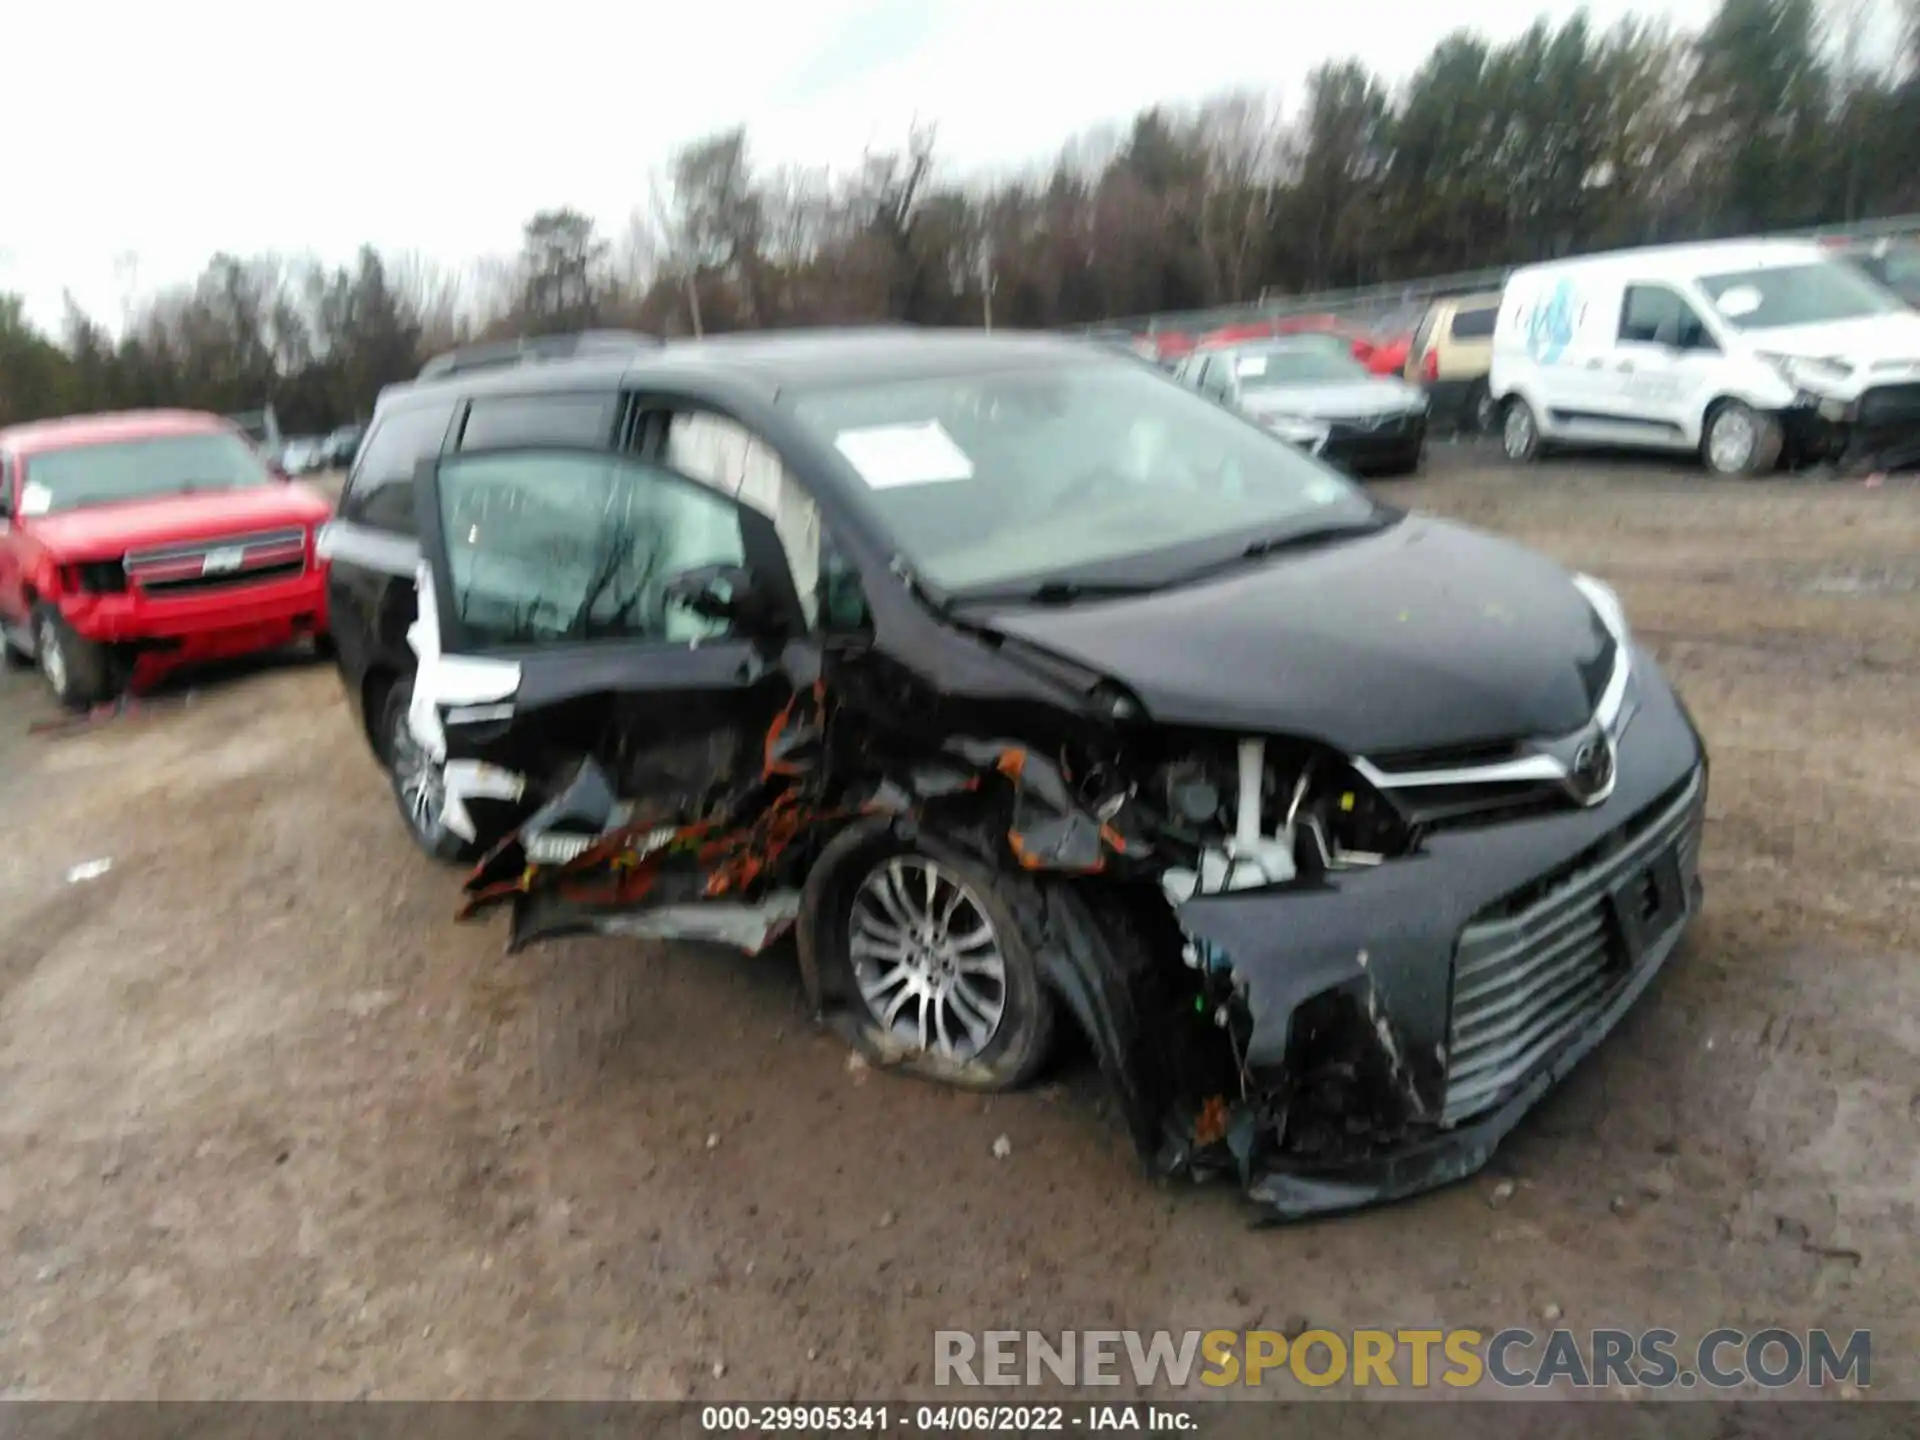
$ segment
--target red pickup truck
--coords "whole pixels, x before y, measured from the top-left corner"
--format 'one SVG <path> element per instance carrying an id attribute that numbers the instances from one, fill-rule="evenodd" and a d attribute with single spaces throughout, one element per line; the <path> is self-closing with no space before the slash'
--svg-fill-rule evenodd
<path id="1" fill-rule="evenodd" d="M 331 514 L 325 498 L 277 473 L 233 424 L 209 413 L 157 410 L 64 418 L 0 430 L 0 646 L 12 663 L 35 662 L 59 701 L 78 710 L 142 689 L 169 670 L 327 635 L 326 569 L 314 552 L 314 532 Z"/>

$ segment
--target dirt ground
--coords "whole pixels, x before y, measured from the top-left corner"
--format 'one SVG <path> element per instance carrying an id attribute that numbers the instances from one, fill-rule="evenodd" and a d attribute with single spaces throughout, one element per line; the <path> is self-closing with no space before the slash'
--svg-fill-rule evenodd
<path id="1" fill-rule="evenodd" d="M 935 1328 L 1542 1326 L 1550 1305 L 1573 1327 L 1872 1327 L 1876 1392 L 1919 1396 L 1920 961 L 1920 485 L 1713 482 L 1690 470 L 1580 461 L 1513 471 L 1469 450 L 1445 450 L 1389 498 L 1505 531 L 1614 582 L 1695 709 L 1713 751 L 1704 916 L 1660 983 L 1474 1180 L 1416 1201 L 1332 1222 L 1260 1229 L 1231 1187 L 1160 1186 L 1143 1176 L 1084 1059 L 1029 1093 L 985 1101 L 859 1070 L 807 1019 L 794 975 L 772 961 L 614 941 L 569 941 L 508 961 L 500 925 L 452 923 L 459 878 L 409 848 L 330 667 L 298 659 L 206 681 L 170 703 L 71 735 L 27 734 L 50 711 L 31 675 L 0 678 L 0 1282 L 0 1393 L 10 1397 L 910 1397 L 930 1392 Z M 110 870 L 70 883 L 70 867 L 100 858 Z"/>

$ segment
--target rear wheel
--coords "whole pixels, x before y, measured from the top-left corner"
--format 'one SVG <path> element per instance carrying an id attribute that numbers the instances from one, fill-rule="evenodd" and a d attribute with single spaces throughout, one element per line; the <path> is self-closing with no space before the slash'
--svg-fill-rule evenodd
<path id="1" fill-rule="evenodd" d="M 1506 401 L 1501 411 L 1501 435 L 1503 452 L 1508 460 L 1517 463 L 1530 463 L 1538 459 L 1541 451 L 1541 441 L 1537 420 L 1529 404 L 1522 397 L 1514 396 Z"/>
<path id="2" fill-rule="evenodd" d="M 1464 408 L 1465 429 L 1476 435 L 1492 435 L 1498 427 L 1500 420 L 1499 407 L 1494 403 L 1486 378 L 1473 381 L 1466 398 Z"/>
<path id="3" fill-rule="evenodd" d="M 445 825 L 446 790 L 443 764 L 415 737 L 408 722 L 413 683 L 410 676 L 395 683 L 385 698 L 381 735 L 383 757 L 387 763 L 393 795 L 405 827 L 416 846 L 436 860 L 449 864 L 473 857 L 475 847 Z"/>
<path id="4" fill-rule="evenodd" d="M 84 710 L 114 698 L 116 690 L 110 655 L 106 647 L 79 636 L 53 606 L 42 604 L 34 612 L 34 642 L 37 661 L 42 675 L 58 703 L 71 710 Z"/>
<path id="5" fill-rule="evenodd" d="M 1784 443 L 1784 434 L 1778 418 L 1729 399 L 1717 405 L 1709 412 L 1702 439 L 1702 457 L 1708 469 L 1716 474 L 1749 478 L 1770 473 L 1778 463 Z"/>

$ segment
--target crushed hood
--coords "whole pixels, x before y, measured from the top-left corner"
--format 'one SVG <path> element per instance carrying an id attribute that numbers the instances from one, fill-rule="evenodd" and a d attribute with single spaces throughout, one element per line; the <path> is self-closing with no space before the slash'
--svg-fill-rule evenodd
<path id="1" fill-rule="evenodd" d="M 97 505 L 31 518 L 32 535 L 49 550 L 66 558 L 116 558 L 126 550 L 219 538 L 296 525 L 317 525 L 329 517 L 331 508 L 317 493 L 297 484 L 272 483 L 245 489 L 153 497 L 113 504 Z"/>
<path id="2" fill-rule="evenodd" d="M 1908 362 L 1920 367 L 1920 313 L 1898 313 L 1834 322 L 1744 331 L 1746 340 L 1759 352 L 1815 359 L 1837 359 L 1855 367 L 1876 366 L 1888 362 Z"/>
<path id="3" fill-rule="evenodd" d="M 1562 567 L 1516 544 L 1455 524 L 1412 516 L 1376 534 L 1253 563 L 1222 578 L 1134 597 L 1058 608 L 1008 607 L 983 618 L 992 627 L 1108 675 L 1132 689 L 1158 723 L 1283 733 L 1316 739 L 1352 755 L 1364 756 L 1572 732 L 1589 720 L 1597 698 L 1584 677 L 1611 641 L 1597 617 Z"/>

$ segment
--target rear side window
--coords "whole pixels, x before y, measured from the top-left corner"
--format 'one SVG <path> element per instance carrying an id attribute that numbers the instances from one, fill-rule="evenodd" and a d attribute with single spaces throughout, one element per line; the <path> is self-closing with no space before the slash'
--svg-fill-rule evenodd
<path id="1" fill-rule="evenodd" d="M 376 418 L 358 453 L 356 466 L 342 500 L 341 517 L 346 521 L 376 529 L 410 535 L 417 531 L 411 481 L 420 462 L 439 456 L 454 414 L 454 402 L 450 399 L 386 412 Z"/>
<path id="2" fill-rule="evenodd" d="M 1491 338 L 1494 332 L 1498 307 L 1485 307 L 1455 311 L 1450 330 L 1450 338 L 1457 340 L 1478 340 Z"/>
<path id="3" fill-rule="evenodd" d="M 459 445 L 461 451 L 537 446 L 604 448 L 610 444 L 618 401 L 617 392 L 598 394 L 553 393 L 530 395 L 486 397 L 471 402 Z"/>

